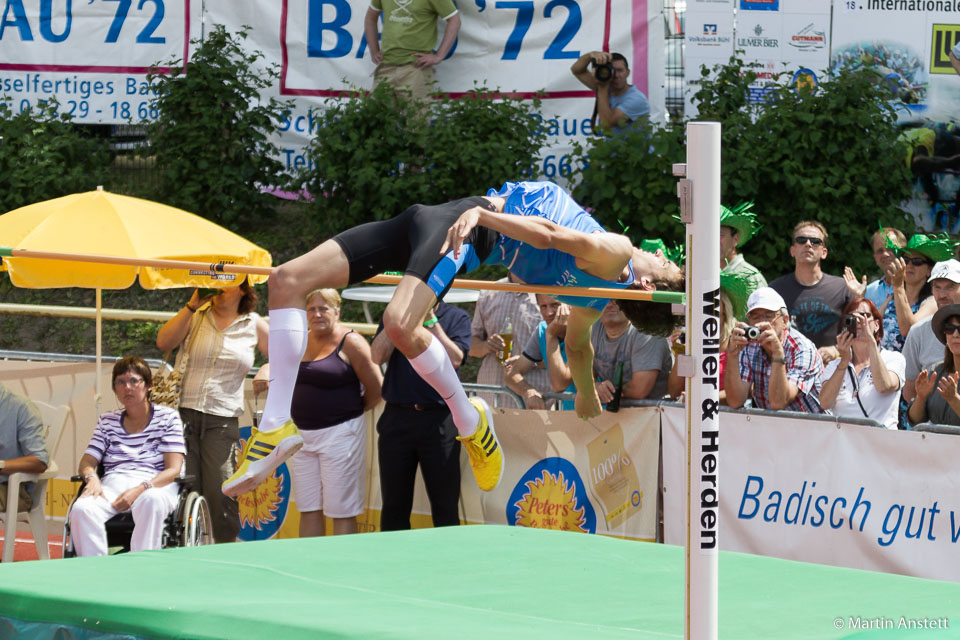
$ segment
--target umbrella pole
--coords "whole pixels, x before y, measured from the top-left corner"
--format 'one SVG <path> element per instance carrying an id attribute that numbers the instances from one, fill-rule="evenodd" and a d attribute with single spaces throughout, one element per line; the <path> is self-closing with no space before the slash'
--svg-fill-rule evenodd
<path id="1" fill-rule="evenodd" d="M 102 289 L 98 287 L 96 290 L 96 318 L 95 322 L 96 330 L 96 369 L 95 392 L 95 403 L 96 415 L 99 416 L 102 412 L 102 391 L 101 384 L 102 362 Z"/>

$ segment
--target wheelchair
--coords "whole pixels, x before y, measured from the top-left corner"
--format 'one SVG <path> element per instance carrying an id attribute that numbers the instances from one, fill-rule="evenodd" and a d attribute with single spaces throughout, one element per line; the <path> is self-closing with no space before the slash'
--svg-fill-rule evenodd
<path id="1" fill-rule="evenodd" d="M 161 548 L 190 547 L 213 544 L 212 522 L 208 502 L 201 494 L 191 489 L 191 485 L 194 479 L 191 475 L 174 480 L 178 486 L 178 497 L 176 506 L 165 521 L 161 536 Z M 129 552 L 134 523 L 132 513 L 128 511 L 115 515 L 105 523 L 110 554 Z M 76 496 L 68 509 L 64 523 L 62 546 L 64 558 L 76 557 L 70 530 L 70 515 L 77 498 L 81 495 L 85 484 L 81 476 L 73 476 L 70 481 L 82 483 Z M 97 473 L 102 476 L 102 466 Z"/>

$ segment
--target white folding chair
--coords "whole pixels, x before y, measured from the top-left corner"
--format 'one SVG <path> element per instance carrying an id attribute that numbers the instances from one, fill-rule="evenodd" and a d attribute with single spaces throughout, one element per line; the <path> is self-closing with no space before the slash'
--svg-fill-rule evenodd
<path id="1" fill-rule="evenodd" d="M 13 560 L 17 527 L 18 521 L 28 524 L 33 535 L 39 559 L 49 559 L 49 552 L 45 513 L 45 498 L 49 479 L 56 477 L 58 469 L 54 458 L 64 431 L 64 426 L 71 409 L 65 405 L 51 405 L 43 402 L 35 401 L 46 429 L 46 438 L 49 461 L 47 469 L 42 473 L 25 473 L 21 472 L 10 474 L 7 480 L 7 491 L 6 512 L 0 512 L 0 519 L 5 525 L 4 544 L 1 562 L 9 562 Z M 27 482 L 35 483 L 32 492 L 33 504 L 30 510 L 24 513 L 18 511 L 19 486 Z"/>

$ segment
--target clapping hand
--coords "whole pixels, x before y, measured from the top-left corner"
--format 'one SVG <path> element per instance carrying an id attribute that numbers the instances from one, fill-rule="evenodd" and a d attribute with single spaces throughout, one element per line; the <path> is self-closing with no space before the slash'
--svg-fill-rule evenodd
<path id="1" fill-rule="evenodd" d="M 918 399 L 924 401 L 932 392 L 935 385 L 936 378 L 935 374 L 928 373 L 928 370 L 922 370 L 919 374 L 916 380 L 915 385 L 916 394 Z"/>
<path id="2" fill-rule="evenodd" d="M 867 281 L 867 275 L 862 276 L 862 280 L 858 281 L 852 269 L 848 266 L 844 268 L 843 278 L 848 289 L 854 297 L 863 297 L 866 289 Z"/>
<path id="3" fill-rule="evenodd" d="M 939 380 L 937 387 L 939 393 L 949 404 L 953 405 L 960 400 L 960 395 L 958 395 L 957 385 L 960 378 L 960 372 L 956 371 L 947 376 L 942 376 Z"/>

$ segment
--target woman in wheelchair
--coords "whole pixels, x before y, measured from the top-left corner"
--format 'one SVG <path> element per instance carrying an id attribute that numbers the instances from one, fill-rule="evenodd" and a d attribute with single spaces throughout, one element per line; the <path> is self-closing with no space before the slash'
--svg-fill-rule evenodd
<path id="1" fill-rule="evenodd" d="M 70 530 L 76 552 L 79 556 L 106 555 L 108 551 L 105 522 L 117 513 L 130 510 L 135 524 L 130 546 L 131 551 L 160 548 L 164 520 L 176 506 L 178 490 L 175 480 L 180 474 L 185 454 L 182 423 L 177 410 L 150 403 L 148 398 L 152 380 L 151 370 L 140 357 L 126 357 L 116 362 L 112 374 L 113 388 L 124 409 L 103 413 L 79 465 L 79 471 L 86 485 L 70 512 Z M 99 463 L 104 467 L 103 478 L 96 475 Z"/>

